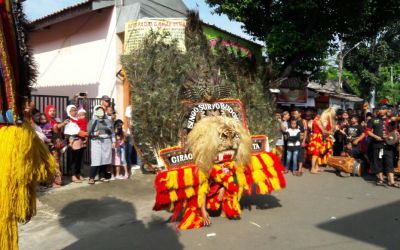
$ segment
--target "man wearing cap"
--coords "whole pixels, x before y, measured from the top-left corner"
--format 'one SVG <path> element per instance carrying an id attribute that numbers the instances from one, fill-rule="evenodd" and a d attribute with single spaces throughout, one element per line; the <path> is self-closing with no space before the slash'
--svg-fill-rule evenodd
<path id="1" fill-rule="evenodd" d="M 385 140 L 388 136 L 389 133 L 395 130 L 395 124 L 388 119 L 387 116 L 388 107 L 384 104 L 381 104 L 378 109 L 378 113 L 377 117 L 371 119 L 368 123 L 367 130 L 368 134 L 371 138 L 370 148 L 372 147 L 371 151 L 373 152 L 372 166 L 372 170 L 377 176 L 377 180 L 376 184 L 379 186 L 384 186 L 383 177 L 383 171 L 387 172 L 388 182 L 388 186 L 399 188 L 399 184 L 394 181 L 394 163 L 393 158 L 395 147 L 386 143 Z"/>

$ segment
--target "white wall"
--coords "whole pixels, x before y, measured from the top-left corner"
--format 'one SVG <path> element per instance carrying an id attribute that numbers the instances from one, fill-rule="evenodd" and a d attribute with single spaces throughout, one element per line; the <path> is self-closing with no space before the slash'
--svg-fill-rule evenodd
<path id="1" fill-rule="evenodd" d="M 46 29 L 34 31 L 30 34 L 31 38 L 30 42 L 33 49 L 35 59 L 37 63 L 39 73 L 36 86 L 34 86 L 37 90 L 33 94 L 42 94 L 65 95 L 71 96 L 77 92 L 88 92 L 88 97 L 98 97 L 104 94 L 110 95 L 115 98 L 116 94 L 114 93 L 116 65 L 116 49 L 115 28 L 116 16 L 115 9 L 112 7 L 98 11 L 94 11 L 66 21 L 55 24 Z"/>

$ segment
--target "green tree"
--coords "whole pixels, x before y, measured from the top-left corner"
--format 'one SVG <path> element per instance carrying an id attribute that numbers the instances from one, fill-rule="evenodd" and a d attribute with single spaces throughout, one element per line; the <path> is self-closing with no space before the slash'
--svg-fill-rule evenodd
<path id="1" fill-rule="evenodd" d="M 270 75 L 274 78 L 278 77 L 301 76 L 309 78 L 325 78 L 324 70 L 326 57 L 337 49 L 337 36 L 340 40 L 357 42 L 365 38 L 374 37 L 381 29 L 397 19 L 400 13 L 400 5 L 398 0 L 387 0 L 383 1 L 373 0 L 356 0 L 350 1 L 338 0 L 334 1 L 326 0 L 298 0 L 286 1 L 264 0 L 207 0 L 208 5 L 215 8 L 216 13 L 225 13 L 230 19 L 242 22 L 246 32 L 260 40 L 265 42 L 270 66 L 278 73 Z"/>
<path id="2" fill-rule="evenodd" d="M 399 104 L 400 102 L 400 63 L 390 66 L 381 68 L 380 73 L 382 77 L 384 80 L 382 87 L 378 92 L 377 94 L 378 100 L 384 98 L 385 98 L 389 99 L 390 103 L 395 104 Z M 393 79 L 393 82 L 390 80 Z"/>
<path id="3" fill-rule="evenodd" d="M 361 95 L 359 85 L 359 80 L 357 76 L 350 71 L 345 69 L 344 69 L 342 73 L 343 75 L 343 79 L 351 88 L 354 93 L 355 94 L 359 96 Z M 339 67 L 330 65 L 331 66 L 328 66 L 326 70 L 327 76 L 327 80 L 337 81 L 338 79 L 338 68 Z"/>
<path id="4" fill-rule="evenodd" d="M 378 97 L 390 97 L 391 94 L 394 96 L 388 99 L 392 99 L 397 94 L 388 92 L 391 88 L 390 77 L 390 66 L 397 66 L 400 62 L 400 22 L 397 22 L 385 27 L 372 38 L 364 39 L 358 48 L 354 50 L 345 58 L 344 67 L 355 75 L 356 75 L 359 80 L 359 84 L 358 88 L 362 97 L 369 98 L 373 89 L 376 90 Z M 345 47 L 349 48 L 354 45 L 352 43 L 348 43 Z M 396 73 L 396 67 L 394 67 L 394 73 Z"/>

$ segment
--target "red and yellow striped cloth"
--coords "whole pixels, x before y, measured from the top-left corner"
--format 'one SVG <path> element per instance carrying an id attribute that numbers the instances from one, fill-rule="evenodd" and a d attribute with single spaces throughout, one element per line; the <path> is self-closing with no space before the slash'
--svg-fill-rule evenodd
<path id="1" fill-rule="evenodd" d="M 235 166 L 233 162 L 229 162 L 214 165 L 209 176 L 197 170 L 195 165 L 174 169 L 164 171 L 157 174 L 155 182 L 156 192 L 156 202 L 153 209 L 157 211 L 162 210 L 173 212 L 172 221 L 174 221 L 182 210 L 184 211 L 182 220 L 179 225 L 179 229 L 185 229 L 198 228 L 203 226 L 203 220 L 200 209 L 205 196 L 206 196 L 206 206 L 207 210 L 218 211 L 220 208 L 228 218 L 236 218 L 240 216 L 240 206 L 239 201 L 242 195 L 243 191 L 252 192 L 251 188 L 254 183 L 258 194 L 265 194 L 285 188 L 286 184 L 282 173 L 284 169 L 278 157 L 271 153 L 259 153 L 251 157 L 251 164 L 245 167 L 239 166 Z M 223 187 L 225 191 L 221 202 L 218 198 L 219 190 Z"/>
<path id="2" fill-rule="evenodd" d="M 317 160 L 319 165 L 326 165 L 327 161 L 328 158 L 332 156 L 332 153 L 333 141 L 330 135 L 324 141 L 322 134 L 323 133 L 315 133 L 311 136 L 311 140 L 309 146 L 308 153 L 313 156 L 317 156 L 318 158 Z"/>

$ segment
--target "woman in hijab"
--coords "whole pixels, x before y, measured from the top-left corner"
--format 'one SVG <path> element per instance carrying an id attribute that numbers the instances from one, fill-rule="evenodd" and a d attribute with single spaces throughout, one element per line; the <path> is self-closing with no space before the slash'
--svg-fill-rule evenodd
<path id="1" fill-rule="evenodd" d="M 61 122 L 59 118 L 56 118 L 57 113 L 54 105 L 47 105 L 45 108 L 45 115 L 50 125 L 52 132 L 52 138 L 54 147 L 52 147 L 51 151 L 56 160 L 56 161 L 58 165 L 58 169 L 56 173 L 54 181 L 52 185 L 54 187 L 60 187 L 62 183 L 61 177 L 62 173 L 60 168 L 61 164 L 60 163 L 60 159 L 61 151 L 65 146 L 62 139 L 62 133 L 61 133 L 64 126 L 68 123 L 67 121 Z"/>
<path id="2" fill-rule="evenodd" d="M 62 132 L 61 134 L 63 127 L 69 122 L 67 121 L 61 122 L 60 118 L 56 118 L 57 113 L 54 105 L 47 105 L 45 108 L 45 115 L 47 119 L 50 124 L 52 130 L 53 136 L 52 135 L 53 140 L 54 148 L 53 154 L 59 164 L 60 164 L 60 153 L 61 149 L 65 146 L 62 140 Z"/>
<path id="3" fill-rule="evenodd" d="M 83 139 L 80 132 L 80 128 L 78 124 L 77 113 L 77 109 L 75 105 L 68 105 L 66 109 L 68 117 L 68 123 L 64 129 L 64 133 L 65 137 L 69 143 L 68 152 L 68 160 L 70 168 L 74 171 L 72 178 L 72 182 L 80 183 L 85 179 L 81 175 L 82 162 L 84 149 L 83 144 Z"/>
<path id="4" fill-rule="evenodd" d="M 100 181 L 105 182 L 110 182 L 106 178 L 106 172 L 107 168 L 112 162 L 112 149 L 115 145 L 115 135 L 113 129 L 112 124 L 110 120 L 106 118 L 105 114 L 105 110 L 99 105 L 94 107 L 93 118 L 89 121 L 88 126 L 88 132 L 90 137 L 91 147 L 91 164 L 89 184 L 95 184 L 94 179 L 97 173 L 97 169 L 99 169 L 99 177 Z"/>
<path id="5" fill-rule="evenodd" d="M 45 115 L 47 118 L 53 130 L 53 133 L 57 134 L 61 134 L 62 127 L 63 128 L 66 124 L 66 122 L 61 122 L 59 118 L 56 118 L 57 113 L 54 105 L 47 105 L 45 108 Z"/>

